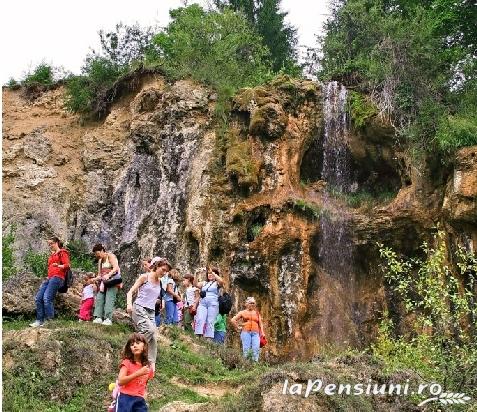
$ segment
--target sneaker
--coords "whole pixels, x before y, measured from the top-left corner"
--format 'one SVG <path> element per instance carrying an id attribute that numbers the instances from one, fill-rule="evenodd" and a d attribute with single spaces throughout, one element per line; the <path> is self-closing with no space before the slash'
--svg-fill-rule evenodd
<path id="1" fill-rule="evenodd" d="M 111 319 L 105 319 L 102 323 L 102 325 L 111 326 L 112 324 L 112 323 Z"/>
<path id="2" fill-rule="evenodd" d="M 30 324 L 29 326 L 34 328 L 38 327 L 42 327 L 44 324 L 44 323 L 37 320 L 36 321 Z"/>
<path id="3" fill-rule="evenodd" d="M 103 320 L 100 318 L 95 318 L 93 321 L 93 323 L 99 324 L 103 323 Z"/>
<path id="4" fill-rule="evenodd" d="M 83 322 L 83 319 L 78 319 L 78 322 Z"/>

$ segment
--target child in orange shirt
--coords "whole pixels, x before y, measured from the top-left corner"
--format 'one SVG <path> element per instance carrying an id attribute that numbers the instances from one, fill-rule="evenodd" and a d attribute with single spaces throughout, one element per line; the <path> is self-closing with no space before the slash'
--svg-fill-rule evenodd
<path id="1" fill-rule="evenodd" d="M 148 360 L 148 345 L 144 336 L 138 333 L 133 333 L 128 340 L 123 351 L 123 359 L 120 365 L 120 370 L 118 378 L 119 392 L 116 402 L 116 412 L 147 412 L 148 410 L 144 397 L 146 392 L 146 387 L 148 380 L 153 378 L 154 372 Z"/>

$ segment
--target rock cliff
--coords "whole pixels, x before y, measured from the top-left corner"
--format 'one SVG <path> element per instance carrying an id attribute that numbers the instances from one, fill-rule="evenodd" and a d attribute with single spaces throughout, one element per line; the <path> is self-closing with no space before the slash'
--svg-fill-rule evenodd
<path id="1" fill-rule="evenodd" d="M 47 250 L 45 238 L 54 233 L 66 240 L 83 240 L 89 246 L 101 241 L 118 255 L 127 287 L 140 270 L 141 259 L 155 255 L 165 256 L 184 273 L 213 262 L 220 266 L 234 298 L 234 311 L 239 310 L 248 294 L 257 297 L 270 343 L 267 354 L 270 359 L 312 358 L 324 345 L 361 346 L 371 341 L 384 309 L 395 310 L 392 295 L 383 282 L 376 242 L 385 243 L 408 255 L 415 254 L 421 242 L 429 238 L 438 223 L 446 229 L 450 243 L 477 247 L 477 146 L 460 150 L 453 166 L 441 166 L 430 160 L 418 170 L 413 166 L 391 127 L 374 116 L 364 127 L 356 128 L 339 105 L 344 90 L 335 84 L 325 85 L 279 77 L 266 86 L 240 90 L 234 98 L 231 116 L 226 127 L 219 128 L 214 119 L 216 93 L 190 81 L 170 82 L 158 75 L 143 75 L 136 83 L 136 87 L 118 97 L 103 120 L 85 122 L 63 110 L 63 88 L 48 91 L 32 102 L 23 99 L 20 92 L 3 89 L 3 229 L 16 225 L 15 254 L 19 263 L 28 249 Z M 367 202 L 356 202 L 365 194 Z"/>

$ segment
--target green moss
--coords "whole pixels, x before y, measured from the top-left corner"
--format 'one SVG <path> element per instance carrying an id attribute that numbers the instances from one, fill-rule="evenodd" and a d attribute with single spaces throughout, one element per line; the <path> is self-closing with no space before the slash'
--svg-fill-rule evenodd
<path id="1" fill-rule="evenodd" d="M 323 211 L 317 204 L 310 203 L 303 199 L 296 199 L 291 202 L 292 209 L 298 212 L 308 218 L 312 220 L 316 220 L 322 215 Z"/>
<path id="2" fill-rule="evenodd" d="M 378 110 L 376 106 L 371 102 L 369 98 L 355 91 L 351 91 L 348 96 L 348 102 L 347 102 L 353 124 L 358 128 L 363 128 L 368 124 L 369 120 L 378 114 Z"/>
<path id="3" fill-rule="evenodd" d="M 258 177 L 260 169 L 260 162 L 252 156 L 252 144 L 247 140 L 241 140 L 238 130 L 232 128 L 228 133 L 228 141 L 229 143 L 226 154 L 226 172 L 228 176 L 236 178 L 239 186 L 246 188 L 258 185 Z"/>

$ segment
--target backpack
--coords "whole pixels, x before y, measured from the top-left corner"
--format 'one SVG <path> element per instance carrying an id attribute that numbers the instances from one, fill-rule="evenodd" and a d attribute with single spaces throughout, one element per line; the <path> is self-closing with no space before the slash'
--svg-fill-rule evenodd
<path id="1" fill-rule="evenodd" d="M 222 292 L 224 293 L 222 295 L 218 297 L 219 307 L 219 312 L 221 315 L 225 315 L 230 313 L 232 306 L 232 299 L 230 295 L 226 292 Z"/>
<path id="2" fill-rule="evenodd" d="M 74 275 L 70 268 L 69 267 L 65 273 L 65 277 L 63 285 L 58 289 L 58 292 L 61 293 L 66 293 L 69 287 L 70 288 L 71 287 L 74 281 Z M 66 250 L 65 253 L 68 253 Z"/>

